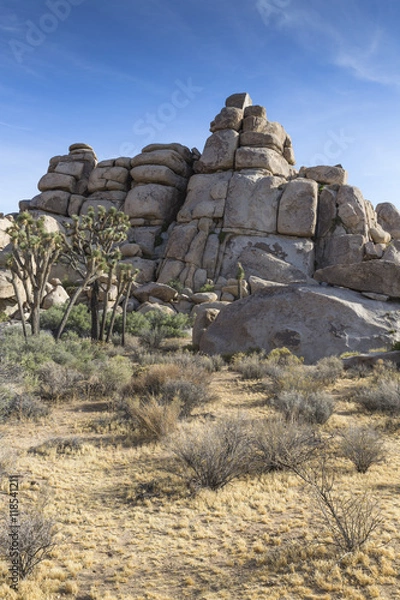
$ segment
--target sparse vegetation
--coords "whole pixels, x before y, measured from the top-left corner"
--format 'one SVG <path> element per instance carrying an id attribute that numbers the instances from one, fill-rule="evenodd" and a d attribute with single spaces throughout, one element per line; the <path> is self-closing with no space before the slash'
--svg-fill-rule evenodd
<path id="1" fill-rule="evenodd" d="M 56 517 L 60 537 L 51 539 L 52 548 L 21 582 L 19 597 L 53 600 L 57 597 L 93 597 L 120 600 L 139 597 L 189 598 L 213 596 L 235 600 L 268 598 L 279 600 L 285 595 L 300 598 L 312 597 L 365 598 L 391 597 L 398 584 L 397 490 L 399 441 L 396 411 L 369 410 L 359 401 L 367 388 L 376 392 L 382 381 L 398 381 L 397 371 L 378 365 L 361 380 L 341 370 L 341 363 L 330 358 L 310 367 L 286 350 L 235 356 L 229 367 L 221 357 L 206 357 L 184 349 L 185 340 L 153 350 L 140 347 L 137 337 L 127 337 L 125 346 L 93 343 L 70 331 L 57 344 L 47 332 L 25 341 L 20 327 L 8 326 L 0 334 L 0 394 L 3 408 L 15 401 L 15 413 L 0 423 L 0 511 L 7 522 L 7 474 L 20 473 L 21 516 L 35 506 L 37 497 L 46 489 L 52 490 L 52 506 L 42 516 L 50 522 Z M 8 580 L 9 559 L 3 554 L 0 558 L 0 597 L 17 600 Z M 244 379 L 237 369 L 252 363 L 263 368 L 261 378 Z M 15 398 L 32 400 L 51 414 L 38 416 Z M 373 478 L 357 474 L 373 468 Z M 148 322 L 144 315 L 132 318 Z"/>
<path id="2" fill-rule="evenodd" d="M 361 388 L 358 392 L 356 399 L 358 403 L 368 411 L 373 412 L 380 412 L 392 415 L 400 415 L 400 381 L 398 378 L 392 379 L 383 378 L 378 380 L 375 385 Z"/>
<path id="3" fill-rule="evenodd" d="M 19 572 L 19 576 L 22 580 L 31 575 L 35 568 L 49 557 L 56 545 L 55 530 L 55 521 L 43 514 L 43 507 L 31 508 L 21 515 L 18 525 Z M 8 523 L 3 522 L 0 531 L 0 552 L 4 559 L 8 557 L 10 542 L 10 535 Z"/>
<path id="4" fill-rule="evenodd" d="M 302 425 L 295 422 L 288 422 L 279 417 L 268 419 L 260 423 L 255 424 L 254 429 L 254 444 L 257 469 L 261 472 L 267 473 L 272 471 L 289 470 L 294 468 L 298 468 L 313 459 L 323 446 L 321 439 L 314 430 L 307 426 Z"/>
<path id="5" fill-rule="evenodd" d="M 334 399 L 330 394 L 323 392 L 310 392 L 310 393 L 294 390 L 292 391 L 283 391 L 272 400 L 272 405 L 283 414 L 286 421 L 298 421 L 313 424 L 322 424 L 326 422 L 332 414 L 334 410 Z"/>
<path id="6" fill-rule="evenodd" d="M 385 451 L 382 437 L 377 430 L 370 427 L 351 427 L 341 432 L 340 450 L 342 455 L 353 463 L 359 473 L 366 473 L 372 465 L 381 463 L 385 457 Z"/>
<path id="7" fill-rule="evenodd" d="M 230 418 L 216 423 L 199 425 L 187 431 L 183 430 L 175 438 L 171 445 L 171 450 L 185 470 L 184 475 L 189 485 L 195 490 L 201 488 L 208 488 L 212 490 L 220 489 L 235 479 L 251 471 L 252 457 L 252 451 L 251 438 L 248 425 L 242 418 Z"/>

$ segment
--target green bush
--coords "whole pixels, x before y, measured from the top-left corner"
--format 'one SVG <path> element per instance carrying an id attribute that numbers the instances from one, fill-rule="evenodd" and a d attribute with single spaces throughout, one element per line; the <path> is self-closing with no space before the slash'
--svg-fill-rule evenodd
<path id="1" fill-rule="evenodd" d="M 21 327 L 7 327 L 2 334 L 0 348 L 0 356 L 2 361 L 12 364 L 18 364 L 23 371 L 31 372 L 35 372 L 38 366 L 51 359 L 56 344 L 54 338 L 49 333 L 43 332 L 36 336 L 30 336 L 25 340 Z"/>
<path id="2" fill-rule="evenodd" d="M 168 338 L 175 337 L 182 337 L 184 330 L 191 326 L 191 318 L 183 314 L 169 315 L 161 313 L 157 311 L 152 311 L 144 315 L 138 312 L 132 312 L 127 314 L 126 333 L 135 336 L 137 336 L 148 330 L 159 328 L 163 328 L 164 337 Z M 114 329 L 115 333 L 122 334 L 122 315 L 117 315 Z"/>
<path id="3" fill-rule="evenodd" d="M 83 304 L 77 304 L 72 309 L 66 326 L 63 333 L 73 332 L 82 337 L 90 336 L 91 326 L 91 317 L 88 308 Z M 41 329 L 51 331 L 54 336 L 57 330 L 66 309 L 65 305 L 56 305 L 41 313 L 40 319 Z"/>

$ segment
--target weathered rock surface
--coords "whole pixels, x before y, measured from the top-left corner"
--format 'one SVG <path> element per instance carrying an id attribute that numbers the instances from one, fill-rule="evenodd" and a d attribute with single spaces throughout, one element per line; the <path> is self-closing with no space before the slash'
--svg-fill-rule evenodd
<path id="1" fill-rule="evenodd" d="M 325 356 L 338 355 L 347 351 L 367 352 L 372 348 L 391 344 L 400 334 L 393 334 L 394 330 L 399 331 L 400 321 L 400 303 L 393 304 L 389 313 L 387 304 L 363 298 L 360 294 L 351 291 L 299 285 L 263 290 L 242 300 L 233 303 L 224 309 L 202 335 L 199 346 L 200 350 L 208 354 L 244 352 L 252 348 L 263 348 L 269 352 L 277 347 L 286 346 L 298 356 L 303 356 L 307 363 L 312 363 Z"/>
<path id="2" fill-rule="evenodd" d="M 241 263 L 245 271 L 246 277 L 254 275 L 273 280 L 275 276 L 277 282 L 305 281 L 307 277 L 312 275 L 314 262 L 314 245 L 310 240 L 299 238 L 286 238 L 282 236 L 255 236 L 233 235 L 226 240 L 220 274 L 224 277 L 236 277 L 237 263 Z M 286 278 L 282 281 L 283 272 Z"/>
<path id="3" fill-rule="evenodd" d="M 304 168 L 300 170 L 299 175 L 306 178 L 311 179 L 321 184 L 329 185 L 334 184 L 343 185 L 347 184 L 348 174 L 343 168 L 335 166 L 336 167 L 328 166 L 315 166 L 317 167 Z"/>
<path id="4" fill-rule="evenodd" d="M 218 170 L 228 170 L 234 168 L 235 155 L 239 142 L 239 134 L 230 128 L 225 130 L 214 132 L 207 140 L 200 160 L 195 163 L 194 167 L 195 173 L 212 173 Z"/>
<path id="5" fill-rule="evenodd" d="M 175 187 L 157 184 L 148 184 L 144 185 L 137 185 L 129 192 L 126 198 L 124 208 L 125 213 L 130 217 L 136 219 L 143 219 L 143 225 L 147 223 L 151 224 L 155 222 L 160 223 L 173 220 L 179 206 L 180 197 L 178 191 Z"/>
<path id="6" fill-rule="evenodd" d="M 248 146 L 242 146 L 236 151 L 235 166 L 235 170 L 250 169 L 264 169 L 274 175 L 282 176 L 288 178 L 291 174 L 291 170 L 289 165 L 282 155 L 277 152 L 276 150 L 264 147 L 262 148 L 255 148 Z"/>
<path id="7" fill-rule="evenodd" d="M 58 305 L 62 305 L 70 299 L 68 294 L 62 285 L 57 285 L 54 289 L 45 296 L 42 303 L 42 308 L 47 310 L 53 306 Z"/>
<path id="8" fill-rule="evenodd" d="M 400 239 L 400 212 L 393 204 L 385 202 L 378 204 L 376 208 L 377 218 L 378 222 L 384 230 L 390 233 L 394 239 Z"/>
<path id="9" fill-rule="evenodd" d="M 10 236 L 6 233 L 8 228 L 12 226 L 12 220 L 9 218 L 0 218 L 0 250 L 4 249 L 9 243 L 10 241 Z"/>
<path id="10" fill-rule="evenodd" d="M 279 233 L 284 235 L 304 237 L 310 237 L 314 236 L 317 219 L 318 186 L 315 181 L 307 180 L 303 178 L 299 178 L 289 182 L 285 188 L 280 202 L 277 228 Z"/>
<path id="11" fill-rule="evenodd" d="M 248 233 L 252 231 L 257 234 L 264 233 L 277 233 L 277 217 L 279 202 L 282 192 L 281 186 L 286 180 L 272 176 L 266 176 L 261 171 L 235 173 L 229 183 L 226 201 L 223 226 L 225 231 L 233 230 L 239 232 Z"/>
<path id="12" fill-rule="evenodd" d="M 65 220 L 101 206 L 123 210 L 129 217 L 131 226 L 121 250 L 124 262 L 138 269 L 136 298 L 130 300 L 131 309 L 196 312 L 203 304 L 193 307 L 196 294 L 205 284 L 214 285 L 217 309 L 244 295 L 262 288 L 289 286 L 296 282 L 320 288 L 313 275 L 330 285 L 339 285 L 361 290 L 370 306 L 376 300 L 400 297 L 400 212 L 390 203 L 379 204 L 376 211 L 358 189 L 347 184 L 347 172 L 340 166 L 318 165 L 296 170 L 292 140 L 280 123 L 269 121 L 264 106 L 253 105 L 248 93 L 231 95 L 210 125 L 212 134 L 206 141 L 203 153 L 179 144 L 148 144 L 138 156 L 111 158 L 98 162 L 92 147 L 82 143 L 71 144 L 69 154 L 50 158 L 48 171 L 39 182 L 40 193 L 31 200 L 20 201 L 20 210 L 29 210 L 35 219 L 44 214 L 55 231 L 61 228 Z M 282 326 L 273 337 L 273 344 L 297 344 L 301 333 L 295 328 Z M 4 228 L 11 222 L 0 215 L 0 268 L 4 268 L 8 239 Z M 177 298 L 175 290 L 167 284 L 173 280 L 191 289 Z M 65 265 L 53 267 L 52 273 L 75 280 Z M 238 283 L 238 262 L 245 271 L 240 290 Z M 11 311 L 15 299 L 8 297 L 1 301 Z M 341 310 L 342 305 L 338 302 L 332 306 L 332 320 L 337 318 L 334 310 Z M 304 301 L 315 301 L 316 295 L 303 294 Z M 3 293 L 12 293 L 5 280 Z"/>
<path id="13" fill-rule="evenodd" d="M 318 281 L 324 282 L 334 285 L 348 288 L 359 291 L 378 293 L 384 294 L 396 298 L 400 298 L 400 266 L 392 262 L 382 260 L 377 261 L 369 261 L 353 264 L 342 264 L 328 267 L 315 271 L 314 278 Z"/>

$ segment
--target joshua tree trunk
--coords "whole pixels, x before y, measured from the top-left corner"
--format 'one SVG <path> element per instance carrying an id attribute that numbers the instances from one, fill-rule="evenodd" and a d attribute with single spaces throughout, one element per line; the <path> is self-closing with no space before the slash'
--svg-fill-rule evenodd
<path id="1" fill-rule="evenodd" d="M 93 283 L 92 287 L 90 300 L 91 318 L 91 339 L 95 341 L 99 340 L 99 321 L 98 317 L 99 305 L 99 284 L 96 279 Z"/>

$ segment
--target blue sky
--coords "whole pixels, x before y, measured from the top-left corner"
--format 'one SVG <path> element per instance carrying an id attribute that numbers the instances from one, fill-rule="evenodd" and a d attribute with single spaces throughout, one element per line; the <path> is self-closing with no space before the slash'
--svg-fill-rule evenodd
<path id="1" fill-rule="evenodd" d="M 400 122 L 398 118 L 400 93 L 400 2 L 394 0 L 201 0 L 12 0 L 0 0 L 0 212 L 16 211 L 20 199 L 33 197 L 37 192 L 36 185 L 54 155 L 67 153 L 69 144 L 80 141 L 93 145 L 99 159 L 135 155 L 149 142 L 179 142 L 202 151 L 210 123 L 231 93 L 247 91 L 255 104 L 265 105 L 269 120 L 281 122 L 292 137 L 298 165 L 341 164 L 349 171 L 349 183 L 358 186 L 372 203 L 391 202 L 400 208 L 400 194 L 397 179 L 400 162 Z"/>

